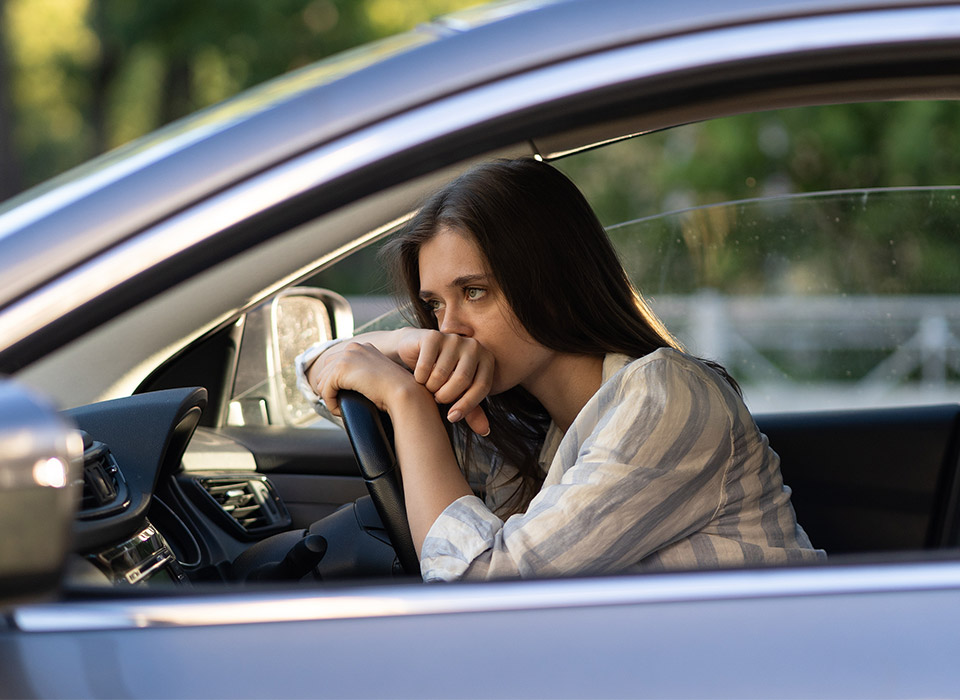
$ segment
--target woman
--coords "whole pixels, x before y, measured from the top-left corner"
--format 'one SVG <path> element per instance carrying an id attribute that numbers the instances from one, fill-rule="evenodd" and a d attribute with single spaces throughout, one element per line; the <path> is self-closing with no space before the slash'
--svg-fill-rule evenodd
<path id="1" fill-rule="evenodd" d="M 373 333 L 304 353 L 299 360 L 304 391 L 336 414 L 339 389 L 358 390 L 391 416 L 409 521 L 425 580 L 559 575 L 805 561 L 821 558 L 797 523 L 779 472 L 779 461 L 742 402 L 737 385 L 720 366 L 685 355 L 630 284 L 599 221 L 577 188 L 555 168 L 530 158 L 481 164 L 434 195 L 386 250 L 415 311 L 418 328 Z M 450 406 L 442 418 L 436 405 Z M 452 445 L 446 423 L 454 425 Z"/>

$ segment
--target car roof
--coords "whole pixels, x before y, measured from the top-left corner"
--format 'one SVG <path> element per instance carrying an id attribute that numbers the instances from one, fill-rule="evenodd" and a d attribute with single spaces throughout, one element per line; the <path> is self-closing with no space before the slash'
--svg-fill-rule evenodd
<path id="1" fill-rule="evenodd" d="M 58 188 L 43 188 L 18 199 L 20 206 L 0 213 L 0 257 L 6 262 L 0 273 L 0 308 L 43 282 L 209 195 L 297 155 L 370 124 L 443 97 L 506 76 L 618 46 L 707 29 L 792 17 L 896 7 L 951 4 L 946 2 L 884 0 L 686 0 L 656 4 L 622 0 L 518 0 L 451 14 L 403 35 L 362 47 L 273 81 L 124 148 L 60 179 Z"/>

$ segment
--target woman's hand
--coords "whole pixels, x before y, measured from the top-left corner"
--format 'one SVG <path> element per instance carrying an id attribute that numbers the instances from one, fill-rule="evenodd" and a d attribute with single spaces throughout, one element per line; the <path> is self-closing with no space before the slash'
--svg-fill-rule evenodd
<path id="1" fill-rule="evenodd" d="M 490 430 L 488 419 L 479 404 L 488 394 L 492 385 L 494 365 L 494 356 L 474 339 L 427 329 L 400 329 L 396 349 L 398 360 L 412 371 L 414 379 L 431 393 L 439 404 L 451 404 L 447 417 L 450 422 L 456 422 L 463 418 L 474 432 L 483 436 L 488 435 Z"/>
<path id="2" fill-rule="evenodd" d="M 321 354 L 307 370 L 307 379 L 331 411 L 337 414 L 336 389 L 353 389 L 363 393 L 383 410 L 383 404 L 366 391 L 375 391 L 383 400 L 389 387 L 380 388 L 379 379 L 369 375 L 375 365 L 368 364 L 370 357 L 356 349 L 356 345 L 367 345 L 383 354 L 377 359 L 391 361 L 395 366 L 377 365 L 384 379 L 402 385 L 404 381 L 414 381 L 426 389 L 439 404 L 451 404 L 447 417 L 452 423 L 463 419 L 474 432 L 483 436 L 489 434 L 489 421 L 479 404 L 489 393 L 493 379 L 494 357 L 474 339 L 427 329 L 405 328 L 393 331 L 380 331 L 360 335 L 352 342 L 337 343 Z M 348 349 L 351 353 L 344 361 L 365 363 L 367 370 L 361 375 L 359 367 L 349 370 L 339 365 L 339 356 Z M 403 372 L 406 376 L 402 377 L 395 372 Z M 328 393 L 321 391 L 325 385 Z"/>
<path id="3" fill-rule="evenodd" d="M 417 382 L 410 371 L 382 353 L 373 344 L 350 341 L 337 344 L 337 353 L 323 354 L 317 359 L 314 387 L 332 413 L 340 415 L 337 393 L 341 390 L 354 390 L 366 396 L 380 409 L 388 413 L 393 424 L 395 449 L 402 473 L 407 516 L 414 545 L 419 556 L 427 532 L 442 511 L 459 498 L 473 493 L 460 470 L 448 437 L 439 419 L 434 398 L 424 385 Z"/>
<path id="4" fill-rule="evenodd" d="M 409 372 L 387 357 L 372 344 L 349 341 L 339 344 L 337 353 L 323 353 L 310 369 L 310 379 L 318 396 L 334 415 L 341 415 L 337 398 L 339 390 L 354 390 L 362 394 L 375 404 L 379 410 L 390 413 L 395 400 L 405 391 L 423 391 Z"/>

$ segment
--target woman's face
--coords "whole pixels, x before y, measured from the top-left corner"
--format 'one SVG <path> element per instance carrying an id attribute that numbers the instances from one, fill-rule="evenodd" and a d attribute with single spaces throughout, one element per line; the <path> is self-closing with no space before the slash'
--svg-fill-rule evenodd
<path id="1" fill-rule="evenodd" d="M 534 340 L 520 324 L 491 273 L 486 260 L 471 236 L 462 234 L 450 229 L 443 229 L 421 246 L 419 254 L 420 298 L 433 310 L 439 331 L 473 338 L 494 355 L 495 369 L 491 394 L 498 394 L 520 384 L 528 388 L 547 367 L 554 353 Z"/>

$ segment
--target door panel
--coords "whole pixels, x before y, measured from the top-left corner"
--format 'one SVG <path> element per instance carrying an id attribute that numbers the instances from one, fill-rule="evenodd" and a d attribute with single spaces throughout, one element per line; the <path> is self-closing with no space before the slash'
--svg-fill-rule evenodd
<path id="1" fill-rule="evenodd" d="M 223 428 L 221 433 L 240 443 L 254 454 L 258 471 L 269 476 L 292 516 L 294 528 L 305 528 L 342 506 L 368 493 L 360 477 L 348 438 L 342 430 L 321 428 L 314 429 L 277 426 L 244 426 Z"/>
<path id="2" fill-rule="evenodd" d="M 757 417 L 758 426 L 768 436 L 772 448 L 780 455 L 784 482 L 794 490 L 792 498 L 799 521 L 815 545 L 833 553 L 909 550 L 953 545 L 955 541 L 959 405 L 950 404 L 924 407 L 766 415 Z"/>

